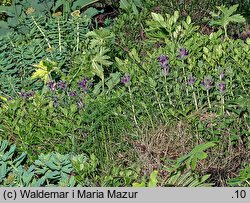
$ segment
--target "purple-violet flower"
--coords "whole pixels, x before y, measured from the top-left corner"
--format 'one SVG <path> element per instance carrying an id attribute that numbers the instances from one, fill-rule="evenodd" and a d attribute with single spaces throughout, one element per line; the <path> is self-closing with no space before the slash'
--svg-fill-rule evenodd
<path id="1" fill-rule="evenodd" d="M 222 71 L 219 76 L 219 79 L 222 80 L 225 76 L 225 72 L 223 71 Z"/>
<path id="2" fill-rule="evenodd" d="M 219 83 L 218 86 L 219 91 L 222 93 L 224 92 L 226 88 L 226 84 L 224 83 Z"/>
<path id="3" fill-rule="evenodd" d="M 88 89 L 87 84 L 88 80 L 85 78 L 81 78 L 83 79 L 79 81 L 78 84 L 79 87 L 86 91 Z"/>
<path id="4" fill-rule="evenodd" d="M 187 80 L 187 84 L 191 86 L 193 86 L 196 80 L 197 79 L 193 76 L 189 76 Z"/>
<path id="5" fill-rule="evenodd" d="M 210 90 L 212 88 L 213 80 L 212 81 L 211 77 L 206 77 L 202 82 L 202 84 L 206 90 Z"/>
<path id="6" fill-rule="evenodd" d="M 55 85 L 60 89 L 65 90 L 66 89 L 66 85 L 65 81 L 60 81 Z"/>
<path id="7" fill-rule="evenodd" d="M 48 83 L 46 84 L 53 93 L 56 89 L 57 85 L 54 81 L 48 81 L 50 82 L 46 82 Z"/>
<path id="8" fill-rule="evenodd" d="M 34 91 L 30 91 L 32 92 L 21 92 L 20 95 L 21 97 L 27 99 L 25 98 L 29 98 L 35 95 L 36 92 Z"/>
<path id="9" fill-rule="evenodd" d="M 70 98 L 71 97 L 75 97 L 77 95 L 76 91 L 72 91 L 70 92 L 69 93 Z"/>
<path id="10" fill-rule="evenodd" d="M 162 70 L 162 73 L 165 77 L 168 73 L 169 75 L 170 69 L 169 59 L 168 55 L 161 55 L 163 56 L 159 56 L 157 59 L 161 66 Z"/>
<path id="11" fill-rule="evenodd" d="M 131 80 L 131 78 L 129 74 L 125 74 L 121 79 L 121 83 L 126 84 Z"/>
<path id="12" fill-rule="evenodd" d="M 180 48 L 179 51 L 179 56 L 181 59 L 187 56 L 188 56 L 188 50 L 185 48 Z"/>

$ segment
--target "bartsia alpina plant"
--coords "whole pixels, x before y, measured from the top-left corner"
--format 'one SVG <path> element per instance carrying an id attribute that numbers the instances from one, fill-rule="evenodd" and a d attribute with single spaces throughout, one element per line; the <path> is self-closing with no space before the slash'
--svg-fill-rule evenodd
<path id="1" fill-rule="evenodd" d="M 197 79 L 193 76 L 189 76 L 187 80 L 187 84 L 191 86 L 193 86 L 196 80 Z"/>
<path id="2" fill-rule="evenodd" d="M 69 91 L 69 96 L 72 97 L 78 96 L 77 95 L 76 91 L 71 91 L 70 93 Z"/>
<path id="3" fill-rule="evenodd" d="M 160 64 L 162 71 L 163 76 L 164 76 L 168 75 L 170 71 L 169 56 L 167 55 L 162 55 L 157 58 L 157 59 Z"/>
<path id="4" fill-rule="evenodd" d="M 198 104 L 194 88 L 194 85 L 196 81 L 196 78 L 193 76 L 189 76 L 187 79 L 187 84 L 192 87 L 193 92 L 192 95 L 193 93 L 193 98 L 196 109 L 197 111 L 198 109 Z"/>
<path id="5" fill-rule="evenodd" d="M 59 81 L 56 85 L 56 87 L 62 90 L 66 90 L 66 82 L 64 81 Z"/>
<path id="6" fill-rule="evenodd" d="M 50 91 L 54 92 L 55 91 L 57 86 L 56 84 L 57 83 L 53 81 L 48 81 L 50 82 L 46 82 L 48 83 L 46 84 L 48 88 L 49 86 Z"/>
<path id="7" fill-rule="evenodd" d="M 87 87 L 88 80 L 85 78 L 81 78 L 83 79 L 78 82 L 78 86 L 83 90 L 85 91 L 88 90 L 88 85 Z"/>
<path id="8" fill-rule="evenodd" d="M 32 92 L 22 92 L 21 91 L 20 96 L 25 99 L 30 98 L 34 96 L 36 92 L 34 91 L 30 91 Z"/>
<path id="9" fill-rule="evenodd" d="M 212 88 L 213 82 L 212 78 L 208 76 L 207 77 L 203 79 L 202 84 L 202 85 L 206 90 L 210 90 Z"/>
<path id="10" fill-rule="evenodd" d="M 226 84 L 222 82 L 218 84 L 218 88 L 220 92 L 220 93 L 224 93 L 224 92 L 226 88 Z"/>
<path id="11" fill-rule="evenodd" d="M 132 77 L 128 74 L 125 74 L 121 79 L 121 83 L 124 84 L 126 84 L 130 82 L 131 78 Z"/>
<path id="12" fill-rule="evenodd" d="M 188 50 L 185 48 L 180 48 L 179 51 L 179 56 L 181 59 L 187 56 L 188 56 Z"/>
<path id="13" fill-rule="evenodd" d="M 211 108 L 211 105 L 209 95 L 209 91 L 212 87 L 213 83 L 213 81 L 211 77 L 208 76 L 204 78 L 202 82 L 202 86 L 206 89 L 207 95 L 207 99 L 209 108 Z"/>

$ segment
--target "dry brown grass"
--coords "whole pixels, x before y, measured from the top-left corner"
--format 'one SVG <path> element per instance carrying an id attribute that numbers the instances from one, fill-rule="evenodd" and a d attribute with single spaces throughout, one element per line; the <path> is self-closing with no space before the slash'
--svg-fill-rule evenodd
<path id="1" fill-rule="evenodd" d="M 155 129 L 151 129 L 145 128 L 141 137 L 136 141 L 127 140 L 135 149 L 129 154 L 123 155 L 123 158 L 127 160 L 127 163 L 131 164 L 131 156 L 133 156 L 133 162 L 141 166 L 141 175 L 149 175 L 154 169 L 158 170 L 162 178 L 167 177 L 166 167 L 170 166 L 171 162 L 168 160 L 175 160 L 180 157 L 187 154 L 197 145 L 206 142 L 204 139 L 191 130 L 191 126 L 184 122 L 180 121 L 174 124 L 164 125 L 160 125 Z M 228 134 L 221 135 L 220 142 L 214 147 L 206 151 L 208 153 L 208 157 L 204 160 L 199 162 L 196 171 L 200 174 L 211 174 L 210 181 L 216 185 L 214 186 L 227 186 L 227 180 L 236 177 L 239 173 L 239 171 L 242 167 L 242 163 L 250 163 L 250 150 L 245 145 L 242 140 L 238 140 L 238 143 L 232 142 L 230 138 L 230 128 Z M 200 117 L 201 121 L 204 117 Z"/>
<path id="2" fill-rule="evenodd" d="M 173 124 L 165 125 L 161 125 L 154 129 L 149 129 L 145 128 L 143 134 L 140 139 L 134 142 L 133 143 L 134 148 L 139 160 L 142 170 L 142 174 L 146 174 L 148 175 L 155 169 L 160 170 L 158 171 L 164 173 L 163 168 L 168 166 L 167 160 L 174 160 L 181 156 L 186 154 L 191 151 L 194 146 L 199 143 L 196 137 L 190 132 L 190 128 L 185 122 L 179 122 L 174 125 Z"/>

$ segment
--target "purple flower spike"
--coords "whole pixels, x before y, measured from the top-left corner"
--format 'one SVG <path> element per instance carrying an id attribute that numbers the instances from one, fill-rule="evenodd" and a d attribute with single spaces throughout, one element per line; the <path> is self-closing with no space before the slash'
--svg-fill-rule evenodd
<path id="1" fill-rule="evenodd" d="M 56 86 L 60 89 L 65 90 L 66 89 L 66 85 L 65 81 L 62 81 L 58 82 Z"/>
<path id="2" fill-rule="evenodd" d="M 126 84 L 131 80 L 131 79 L 130 75 L 126 74 L 121 78 L 121 83 Z"/>
<path id="3" fill-rule="evenodd" d="M 28 98 L 29 98 L 35 95 L 36 92 L 34 91 L 30 91 L 32 92 L 22 92 L 21 91 L 20 96 L 25 99 Z"/>
<path id="4" fill-rule="evenodd" d="M 213 81 L 210 77 L 206 77 L 202 82 L 202 84 L 206 90 L 210 90 L 212 87 Z"/>
<path id="5" fill-rule="evenodd" d="M 53 93 L 56 89 L 57 84 L 53 81 L 49 81 L 51 82 L 47 82 L 47 84 L 46 84 Z"/>
<path id="6" fill-rule="evenodd" d="M 196 80 L 196 78 L 192 76 L 189 76 L 187 80 L 188 85 L 193 86 Z"/>
<path id="7" fill-rule="evenodd" d="M 219 83 L 218 88 L 221 93 L 223 93 L 225 91 L 226 87 L 225 83 Z"/>
<path id="8" fill-rule="evenodd" d="M 188 50 L 184 48 L 180 48 L 179 51 L 179 56 L 180 58 L 184 58 L 184 57 L 188 56 Z"/>
<path id="9" fill-rule="evenodd" d="M 162 74 L 165 76 L 169 74 L 170 70 L 169 58 L 168 55 L 161 55 L 163 56 L 159 56 L 157 59 L 161 66 L 162 70 Z"/>
<path id="10" fill-rule="evenodd" d="M 160 56 L 156 59 L 159 61 L 162 68 L 166 68 L 169 64 L 169 59 L 168 55 L 163 55 L 161 56 Z"/>
<path id="11" fill-rule="evenodd" d="M 78 86 L 84 90 L 85 90 L 89 89 L 87 88 L 87 84 L 88 80 L 85 78 L 81 78 L 83 79 L 78 82 Z"/>
<path id="12" fill-rule="evenodd" d="M 77 95 L 76 91 L 72 91 L 70 92 L 69 93 L 70 98 L 71 97 L 75 97 Z"/>
<path id="13" fill-rule="evenodd" d="M 57 100 L 54 100 L 53 102 L 53 106 L 54 108 L 58 106 L 58 104 Z"/>
<path id="14" fill-rule="evenodd" d="M 219 78 L 220 78 L 221 81 L 225 76 L 225 72 L 223 70 L 220 74 Z"/>
<path id="15" fill-rule="evenodd" d="M 170 70 L 170 65 L 166 66 L 168 67 L 162 68 L 162 72 L 163 76 L 167 76 L 169 74 Z"/>

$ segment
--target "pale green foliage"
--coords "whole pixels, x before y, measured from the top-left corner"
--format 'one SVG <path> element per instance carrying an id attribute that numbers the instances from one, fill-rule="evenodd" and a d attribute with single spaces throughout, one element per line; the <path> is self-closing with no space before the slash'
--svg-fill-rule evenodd
<path id="1" fill-rule="evenodd" d="M 34 163 L 36 171 L 37 174 L 42 175 L 45 179 L 49 180 L 58 181 L 59 186 L 60 185 L 64 185 L 65 181 L 62 183 L 61 181 L 68 178 L 69 182 L 69 184 L 74 185 L 74 179 L 70 175 L 73 169 L 70 159 L 70 155 L 62 155 L 57 153 L 53 153 L 51 154 L 44 155 L 44 154 L 39 155 L 38 159 Z"/>
<path id="2" fill-rule="evenodd" d="M 45 60 L 48 59 L 57 63 L 57 67 L 65 66 L 69 69 L 70 67 L 72 55 L 76 55 L 81 53 L 83 48 L 82 44 L 84 44 L 86 38 L 85 35 L 88 31 L 88 26 L 90 22 L 90 18 L 84 17 L 74 18 L 72 17 L 68 20 L 61 16 L 51 18 L 46 20 L 44 17 L 37 18 L 34 16 L 29 15 L 24 23 L 22 21 L 23 32 L 26 34 L 22 34 L 15 32 L 11 32 L 5 36 L 1 36 L 0 45 L 0 83 L 1 89 L 0 91 L 12 97 L 17 95 L 17 93 L 21 91 L 22 88 L 34 88 L 42 84 L 36 83 L 30 77 L 36 69 L 34 69 L 33 65 Z M 48 77 L 43 72 L 43 81 L 47 81 Z M 30 87 L 31 83 L 34 87 Z M 68 71 L 66 68 L 64 72 Z"/>
<path id="3" fill-rule="evenodd" d="M 45 84 L 50 80 L 52 80 L 51 77 L 51 73 L 54 71 L 58 72 L 59 70 L 56 63 L 47 59 L 48 60 L 42 60 L 38 63 L 40 64 L 36 64 L 32 65 L 36 68 L 36 71 L 32 74 L 31 78 L 34 79 L 41 79 L 43 80 Z"/>
<path id="4" fill-rule="evenodd" d="M 193 33 L 199 28 L 191 23 L 191 19 L 188 15 L 185 21 L 179 21 L 179 15 L 180 15 L 178 11 L 175 11 L 173 15 L 166 14 L 164 17 L 163 15 L 156 13 L 152 13 L 152 16 L 153 20 L 151 21 L 147 21 L 147 23 L 149 27 L 147 30 L 147 34 L 150 38 L 150 40 L 157 41 L 163 40 L 167 43 L 172 42 L 170 41 L 177 43 L 181 43 L 188 39 L 188 38 L 192 37 Z"/>
<path id="5" fill-rule="evenodd" d="M 96 178 L 95 177 L 97 172 L 97 168 L 99 164 L 99 162 L 97 158 L 96 158 L 94 154 L 92 154 L 89 158 L 85 156 L 81 155 L 76 156 L 72 158 L 72 163 L 74 170 L 77 174 L 75 177 L 75 178 L 80 185 L 83 186 L 91 186 L 91 180 Z"/>
<path id="6" fill-rule="evenodd" d="M 224 28 L 225 33 L 225 37 L 228 37 L 227 32 L 227 27 L 229 23 L 241 23 L 245 22 L 245 18 L 242 15 L 238 14 L 234 14 L 233 16 L 233 13 L 237 11 L 238 5 L 239 4 L 237 4 L 228 8 L 224 6 L 217 6 L 217 9 L 220 11 L 217 13 L 211 13 L 211 14 L 213 18 L 214 19 L 210 21 L 211 26 L 212 25 L 221 26 Z"/>

